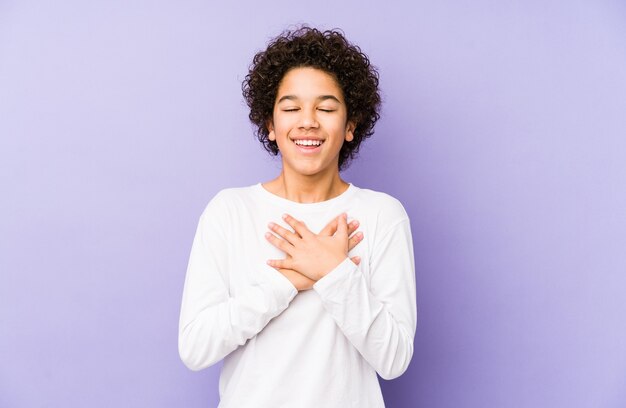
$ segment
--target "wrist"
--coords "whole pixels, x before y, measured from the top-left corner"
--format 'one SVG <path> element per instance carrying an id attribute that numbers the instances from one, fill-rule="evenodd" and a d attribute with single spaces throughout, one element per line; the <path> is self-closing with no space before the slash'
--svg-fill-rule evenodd
<path id="1" fill-rule="evenodd" d="M 342 263 L 348 258 L 348 256 L 344 254 L 345 255 L 338 255 L 331 258 L 333 259 L 329 261 L 327 265 L 324 269 L 322 273 L 317 277 L 316 281 L 324 277 L 330 273 L 334 270 Z"/>

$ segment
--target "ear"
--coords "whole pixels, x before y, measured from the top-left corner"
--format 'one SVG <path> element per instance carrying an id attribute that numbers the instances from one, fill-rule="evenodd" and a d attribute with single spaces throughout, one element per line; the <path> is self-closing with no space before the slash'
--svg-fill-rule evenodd
<path id="1" fill-rule="evenodd" d="M 348 121 L 346 126 L 346 130 L 345 141 L 350 142 L 354 139 L 354 132 L 356 128 L 356 124 L 352 121 Z"/>
<path id="2" fill-rule="evenodd" d="M 273 121 L 270 119 L 271 120 L 267 120 L 266 125 L 267 131 L 268 129 L 268 139 L 271 141 L 275 141 L 276 139 L 274 131 Z"/>

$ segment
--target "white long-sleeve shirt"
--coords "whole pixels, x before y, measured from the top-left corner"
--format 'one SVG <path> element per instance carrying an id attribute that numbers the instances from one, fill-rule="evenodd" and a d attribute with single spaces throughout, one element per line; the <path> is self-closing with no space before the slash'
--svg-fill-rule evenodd
<path id="1" fill-rule="evenodd" d="M 376 373 L 386 379 L 395 378 L 405 372 L 413 353 L 413 342 L 416 326 L 416 302 L 413 248 L 408 216 L 399 201 L 386 194 L 350 185 L 341 195 L 327 201 L 306 204 L 293 202 L 270 193 L 260 183 L 252 186 L 222 190 L 209 203 L 200 218 L 189 260 L 181 308 L 179 334 L 179 352 L 182 360 L 191 370 L 200 370 L 224 359 L 219 386 L 221 408 L 282 408 L 385 407 Z M 288 279 L 265 263 L 269 259 L 282 259 L 286 256 L 264 238 L 270 220 L 290 229 L 280 216 L 287 213 L 304 222 L 311 231 L 319 233 L 326 224 L 343 212 L 359 222 L 364 238 L 348 255 L 361 257 L 360 265 L 356 265 L 348 258 L 315 284 L 312 290 L 298 292 Z"/>

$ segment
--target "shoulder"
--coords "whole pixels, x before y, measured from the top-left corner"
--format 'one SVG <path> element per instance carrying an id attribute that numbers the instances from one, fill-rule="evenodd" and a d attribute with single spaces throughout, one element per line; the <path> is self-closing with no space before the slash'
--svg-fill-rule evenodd
<path id="1" fill-rule="evenodd" d="M 254 196 L 257 189 L 257 185 L 251 185 L 253 186 L 225 188 L 219 191 L 209 202 L 207 206 L 218 205 L 228 205 L 233 204 L 239 201 L 245 201 L 252 200 Z"/>
<path id="2" fill-rule="evenodd" d="M 257 185 L 251 185 L 253 186 L 225 188 L 219 191 L 215 195 L 207 204 L 202 214 L 202 218 L 214 215 L 225 215 L 242 204 L 254 201 L 254 196 Z"/>
<path id="3" fill-rule="evenodd" d="M 387 193 L 364 188 L 358 188 L 357 195 L 359 201 L 368 211 L 376 213 L 378 217 L 382 217 L 388 222 L 398 222 L 404 220 L 408 220 L 408 215 L 402 203 L 398 199 Z"/>

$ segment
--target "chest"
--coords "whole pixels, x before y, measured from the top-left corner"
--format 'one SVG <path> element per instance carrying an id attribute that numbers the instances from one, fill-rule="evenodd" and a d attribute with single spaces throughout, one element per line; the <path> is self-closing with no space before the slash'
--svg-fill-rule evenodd
<path id="1" fill-rule="evenodd" d="M 282 220 L 282 216 L 286 211 L 282 209 L 264 209 L 260 212 L 258 208 L 244 208 L 237 211 L 235 217 L 228 222 L 231 227 L 227 230 L 228 272 L 228 281 L 231 294 L 235 294 L 241 287 L 252 284 L 258 281 L 258 273 L 261 268 L 270 268 L 265 262 L 270 259 L 284 259 L 286 254 L 266 240 L 265 233 L 269 231 L 268 223 L 273 222 L 282 226 L 288 230 L 292 230 L 290 226 Z M 309 230 L 317 234 L 333 219 L 342 212 L 347 212 L 349 216 L 348 221 L 355 217 L 360 223 L 358 230 L 364 234 L 364 239 L 355 246 L 349 253 L 350 257 L 357 256 L 361 257 L 360 270 L 369 281 L 370 269 L 369 261 L 372 250 L 375 229 L 375 220 L 371 220 L 357 214 L 351 217 L 351 213 L 356 213 L 347 208 L 330 211 L 310 214 L 304 213 L 289 213 L 294 217 L 304 222 Z"/>

